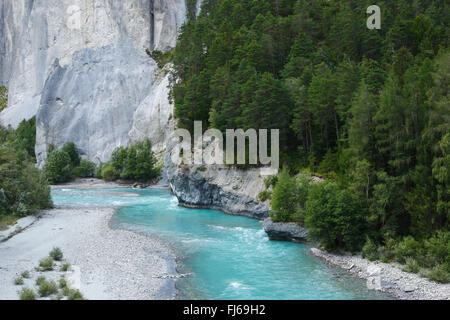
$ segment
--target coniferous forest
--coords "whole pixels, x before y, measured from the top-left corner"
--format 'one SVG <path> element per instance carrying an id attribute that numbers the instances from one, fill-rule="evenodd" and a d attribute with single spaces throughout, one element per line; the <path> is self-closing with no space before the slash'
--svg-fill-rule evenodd
<path id="1" fill-rule="evenodd" d="M 295 221 L 309 226 L 313 238 L 329 249 L 363 250 L 363 255 L 371 259 L 403 262 L 413 272 L 426 267 L 430 278 L 443 282 L 449 281 L 450 267 L 450 105 L 449 101 L 450 61 L 448 18 L 450 14 L 448 2 L 435 0 L 399 1 L 376 1 L 381 10 L 381 29 L 368 30 L 366 9 L 374 1 L 284 0 L 204 0 L 200 15 L 196 17 L 193 9 L 188 22 L 183 26 L 174 55 L 174 69 L 172 77 L 172 94 L 180 127 L 193 130 L 193 121 L 203 121 L 203 128 L 234 129 L 280 129 L 281 162 L 284 169 L 276 181 L 267 182 L 276 186 L 263 197 L 272 199 L 272 219 L 280 221 Z M 326 183 L 311 186 L 304 178 L 298 179 L 299 172 L 325 177 Z M 190 1 L 191 7 L 195 8 L 195 1 Z"/>

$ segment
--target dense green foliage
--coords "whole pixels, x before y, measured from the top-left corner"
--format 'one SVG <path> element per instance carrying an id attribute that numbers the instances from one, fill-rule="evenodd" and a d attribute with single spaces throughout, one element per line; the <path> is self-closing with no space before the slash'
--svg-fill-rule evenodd
<path id="1" fill-rule="evenodd" d="M 70 160 L 70 166 L 74 168 L 80 165 L 81 158 L 80 157 L 79 152 L 77 148 L 73 142 L 68 142 L 67 144 L 66 142 L 61 150 L 61 151 L 66 153 L 69 156 Z"/>
<path id="2" fill-rule="evenodd" d="M 27 121 L 24 120 L 20 123 L 17 129 L 13 131 L 15 148 L 19 150 L 25 150 L 33 161 L 36 157 L 35 155 L 36 133 L 36 118 L 34 117 Z"/>
<path id="3" fill-rule="evenodd" d="M 304 169 L 321 175 L 334 182 L 312 189 L 306 202 L 306 221 L 316 237 L 329 247 L 338 246 L 354 250 L 360 249 L 367 236 L 376 253 L 389 252 L 409 236 L 427 251 L 425 244 L 442 232 L 448 235 L 450 210 L 450 104 L 449 100 L 450 62 L 448 15 L 450 17 L 449 3 L 445 1 L 380 1 L 376 3 L 382 10 L 382 30 L 368 30 L 366 25 L 368 1 L 306 0 L 253 1 L 249 0 L 204 0 L 199 18 L 192 15 L 183 28 L 174 54 L 173 95 L 179 126 L 192 130 L 194 121 L 203 121 L 203 129 L 214 127 L 221 130 L 237 128 L 279 128 L 283 163 L 294 173 Z M 282 172 L 280 186 L 273 191 L 274 218 L 283 221 L 294 218 L 297 207 L 292 180 Z M 446 262 L 438 262 L 433 266 L 418 261 L 419 265 L 430 268 L 441 278 Z M 401 258 L 389 257 L 406 263 L 406 252 Z M 267 192 L 260 195 L 266 199 L 271 195 Z M 334 230 L 332 235 L 326 232 L 327 228 Z M 326 194 L 327 188 L 335 194 Z"/>
<path id="4" fill-rule="evenodd" d="M 309 179 L 305 176 L 301 176 L 297 178 L 291 177 L 286 169 L 283 169 L 277 178 L 271 177 L 266 180 L 266 186 L 268 187 L 273 184 L 275 185 L 271 199 L 271 203 L 272 209 L 270 213 L 271 219 L 276 222 L 289 222 L 293 221 L 302 224 L 305 222 L 306 212 L 306 203 L 310 187 Z"/>
<path id="5" fill-rule="evenodd" d="M 9 143 L 17 152 L 25 151 L 28 155 L 31 161 L 35 161 L 35 150 L 34 150 L 36 142 L 36 118 L 34 117 L 29 120 L 23 120 L 15 131 L 10 128 L 0 128 L 0 141 Z"/>
<path id="6" fill-rule="evenodd" d="M 327 249 L 333 250 L 341 248 L 351 251 L 355 251 L 359 249 L 364 241 L 364 234 L 366 230 L 366 220 L 360 202 L 351 195 L 347 190 L 340 188 L 338 184 L 331 182 L 325 182 L 313 185 L 309 193 L 306 204 L 306 224 L 309 228 L 309 235 L 314 239 L 320 240 L 323 246 Z"/>
<path id="7" fill-rule="evenodd" d="M 86 178 L 95 176 L 96 164 L 86 159 L 80 159 L 79 151 L 73 142 L 67 142 L 59 151 L 52 145 L 49 146 L 48 154 L 45 166 L 45 171 L 47 178 L 50 183 L 55 184 L 67 182 L 76 177 Z"/>
<path id="8" fill-rule="evenodd" d="M 70 180 L 72 175 L 71 159 L 68 153 L 63 150 L 60 151 L 54 148 L 48 155 L 45 165 L 45 171 L 47 178 L 50 183 L 55 184 L 66 182 Z"/>
<path id="9" fill-rule="evenodd" d="M 108 165 L 104 167 L 101 172 L 101 178 L 106 181 L 113 181 L 117 180 L 118 176 L 118 173 L 116 169 L 111 165 Z"/>
<path id="10" fill-rule="evenodd" d="M 30 142 L 35 140 L 32 129 L 34 125 L 34 119 L 22 122 L 17 131 L 6 129 L 0 126 L 0 222 L 5 221 L 13 222 L 14 218 L 17 218 L 36 213 L 43 209 L 51 207 L 52 203 L 50 195 L 50 189 L 44 175 L 34 166 L 34 151 L 29 150 Z"/>
<path id="11" fill-rule="evenodd" d="M 56 184 L 69 181 L 75 177 L 87 178 L 96 176 L 95 177 L 109 181 L 114 181 L 120 178 L 122 179 L 143 182 L 148 182 L 160 176 L 160 169 L 156 164 L 157 161 L 152 151 L 152 146 L 150 140 L 146 139 L 128 147 L 119 147 L 112 153 L 110 161 L 101 164 L 97 167 L 94 163 L 86 159 L 82 159 L 75 144 L 71 142 L 67 143 L 58 151 L 52 144 L 49 148 L 47 160 L 45 166 L 45 173 L 50 183 Z"/>
<path id="12" fill-rule="evenodd" d="M 118 178 L 143 182 L 148 182 L 160 176 L 160 168 L 156 166 L 157 161 L 152 151 L 152 146 L 150 140 L 146 138 L 146 140 L 138 142 L 127 147 L 118 147 L 112 154 L 108 165 L 105 166 L 102 170 L 102 177 L 106 180 L 111 181 Z"/>
<path id="13" fill-rule="evenodd" d="M 78 167 L 74 168 L 72 172 L 74 176 L 82 178 L 87 178 L 92 177 L 94 176 L 96 171 L 96 164 L 86 159 L 81 159 Z"/>
<path id="14" fill-rule="evenodd" d="M 287 170 L 283 170 L 280 174 L 275 188 L 272 197 L 271 203 L 272 207 L 271 216 L 272 220 L 278 222 L 287 222 L 292 221 L 295 214 L 296 214 L 298 201 L 297 182 L 296 184 L 295 178 L 290 176 Z"/>

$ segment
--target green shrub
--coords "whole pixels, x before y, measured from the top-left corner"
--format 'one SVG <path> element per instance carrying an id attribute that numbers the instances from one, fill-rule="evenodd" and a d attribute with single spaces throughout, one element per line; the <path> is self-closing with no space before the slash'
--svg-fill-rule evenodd
<path id="1" fill-rule="evenodd" d="M 85 300 L 84 296 L 83 296 L 79 290 L 71 289 L 70 288 L 67 295 L 67 299 L 70 300 Z"/>
<path id="2" fill-rule="evenodd" d="M 285 169 L 283 169 L 280 174 L 276 185 L 273 191 L 271 202 L 272 210 L 270 213 L 271 219 L 275 222 L 289 222 L 293 221 L 293 217 L 297 210 L 299 204 L 297 183 L 295 178 L 290 176 L 288 171 Z"/>
<path id="3" fill-rule="evenodd" d="M 99 163 L 99 164 L 96 169 L 95 172 L 95 178 L 99 179 L 103 179 L 102 174 L 103 169 L 107 166 L 109 165 L 105 163 Z"/>
<path id="4" fill-rule="evenodd" d="M 30 278 L 30 274 L 29 271 L 24 271 L 23 273 L 22 271 L 21 277 L 26 278 L 24 279 L 29 279 Z"/>
<path id="5" fill-rule="evenodd" d="M 319 165 L 317 169 L 318 172 L 328 177 L 338 171 L 337 162 L 338 164 L 337 158 L 337 154 L 333 154 L 333 153 L 329 151 L 326 154 Z"/>
<path id="6" fill-rule="evenodd" d="M 61 261 L 63 257 L 63 253 L 61 249 L 59 248 L 53 248 L 53 249 L 49 254 L 49 255 L 53 260 L 57 261 Z"/>
<path id="7" fill-rule="evenodd" d="M 42 259 L 39 263 L 39 267 L 41 271 L 49 271 L 53 270 L 53 266 L 54 262 L 52 257 L 47 257 L 49 258 Z"/>
<path id="8" fill-rule="evenodd" d="M 115 168 L 111 165 L 109 165 L 102 169 L 102 179 L 106 181 L 115 181 L 117 178 L 117 172 Z"/>
<path id="9" fill-rule="evenodd" d="M 36 285 L 39 286 L 46 281 L 46 278 L 43 276 L 39 276 L 36 280 Z"/>
<path id="10" fill-rule="evenodd" d="M 309 229 L 309 234 L 312 239 L 320 241 L 323 246 L 329 250 L 334 250 L 339 248 L 351 251 L 358 251 L 364 242 L 366 227 L 365 211 L 360 201 L 355 198 L 347 190 L 343 189 L 333 182 L 323 182 L 312 186 L 309 192 L 308 199 L 306 205 L 306 224 Z"/>
<path id="11" fill-rule="evenodd" d="M 166 52 L 164 52 L 157 50 L 153 50 L 151 53 L 149 49 L 146 49 L 146 53 L 152 58 L 155 60 L 159 68 L 161 69 L 168 63 L 173 59 L 174 51 L 175 50 L 170 50 Z"/>
<path id="12" fill-rule="evenodd" d="M 267 200 L 271 198 L 271 192 L 267 190 L 260 192 L 258 196 L 258 197 L 261 202 L 265 202 Z"/>
<path id="13" fill-rule="evenodd" d="M 363 247 L 362 248 L 362 253 L 361 251 L 362 257 L 363 257 L 371 261 L 373 261 L 377 260 L 379 256 L 378 253 L 378 248 L 376 244 L 369 238 L 368 237 Z"/>
<path id="14" fill-rule="evenodd" d="M 436 265 L 436 266 L 426 273 L 426 278 L 427 277 L 432 280 L 439 283 L 446 283 L 450 282 L 450 273 L 448 272 L 448 268 L 443 265 Z"/>
<path id="15" fill-rule="evenodd" d="M 19 276 L 20 277 L 16 277 L 14 280 L 14 284 L 17 285 L 22 285 L 24 284 L 24 280 L 23 277 Z"/>
<path id="16" fill-rule="evenodd" d="M 273 176 L 269 176 L 264 179 L 264 181 L 266 189 L 270 188 L 271 186 L 275 186 L 278 180 L 278 177 L 275 175 L 271 175 Z"/>
<path id="17" fill-rule="evenodd" d="M 82 159 L 79 166 L 73 169 L 73 175 L 76 177 L 84 178 L 88 178 L 93 177 L 96 171 L 96 164 L 86 159 Z"/>
<path id="18" fill-rule="evenodd" d="M 156 165 L 156 159 L 152 151 L 152 146 L 150 140 L 147 139 L 132 145 L 126 148 L 122 147 L 118 148 L 112 153 L 111 158 L 110 165 L 115 169 L 114 176 L 119 175 L 122 179 L 137 180 L 135 181 L 147 182 L 159 177 L 161 168 Z M 113 176 L 113 170 L 108 169 L 110 176 Z"/>
<path id="19" fill-rule="evenodd" d="M 55 184 L 66 182 L 70 180 L 72 172 L 72 161 L 68 153 L 64 151 L 54 150 L 48 154 L 47 161 L 45 165 L 45 173 L 49 182 Z"/>
<path id="20" fill-rule="evenodd" d="M 412 236 L 407 236 L 409 237 L 406 237 L 396 245 L 394 250 L 394 255 L 396 260 L 401 263 L 405 263 L 406 262 L 406 258 L 410 257 L 411 258 L 417 258 L 421 249 L 421 246 L 419 242 L 415 240 Z"/>
<path id="21" fill-rule="evenodd" d="M 381 260 L 382 259 L 390 261 L 394 260 L 395 256 L 395 249 L 397 244 L 395 240 L 393 238 L 387 237 L 389 238 L 385 239 L 385 245 L 379 248 Z"/>
<path id="22" fill-rule="evenodd" d="M 35 292 L 31 289 L 27 288 L 22 288 L 22 289 L 19 294 L 20 294 L 20 299 L 23 300 L 36 300 L 36 296 Z"/>
<path id="23" fill-rule="evenodd" d="M 36 213 L 44 209 L 52 207 L 50 189 L 44 175 L 35 165 L 33 159 L 31 159 L 25 150 L 17 150 L 13 147 L 13 143 L 9 141 L 0 141 L 0 221 L 2 225 L 12 222 L 17 218 Z M 0 125 L 0 134 L 3 129 Z"/>
<path id="24" fill-rule="evenodd" d="M 38 291 L 40 297 L 47 297 L 58 292 L 57 284 L 53 281 L 49 281 L 45 280 L 40 283 Z"/>
<path id="25" fill-rule="evenodd" d="M 424 258 L 423 264 L 427 267 L 432 267 L 438 264 L 445 264 L 450 265 L 450 232 L 446 231 L 440 231 L 435 235 L 424 241 Z"/>
<path id="26" fill-rule="evenodd" d="M 292 222 L 294 222 L 298 224 L 303 225 L 305 224 L 306 213 L 304 209 L 300 208 L 298 208 L 296 212 L 292 215 Z"/>
<path id="27" fill-rule="evenodd" d="M 406 257 L 406 262 L 404 267 L 403 270 L 404 271 L 412 273 L 417 273 L 419 272 L 421 268 L 419 264 L 414 258 L 408 257 L 407 259 Z"/>
<path id="28" fill-rule="evenodd" d="M 67 297 L 68 296 L 70 295 L 72 289 L 67 285 L 61 288 L 62 290 L 63 295 Z"/>
<path id="29" fill-rule="evenodd" d="M 66 279 L 64 278 L 60 278 L 59 281 L 59 287 L 60 289 L 64 289 L 64 288 L 68 287 L 68 284 Z"/>
<path id="30" fill-rule="evenodd" d="M 14 225 L 17 223 L 18 218 L 14 216 L 9 215 L 5 215 L 6 211 L 7 210 L 3 207 L 3 203 L 1 203 L 1 198 L 0 201 L 0 231 L 5 230 Z M 2 190 L 0 188 L 0 196 Z"/>
<path id="31" fill-rule="evenodd" d="M 23 120 L 19 125 L 12 136 L 13 146 L 18 150 L 25 150 L 28 154 L 30 158 L 34 162 L 36 158 L 35 154 L 36 136 L 36 117 L 32 117 L 31 119 L 27 120 Z"/>
<path id="32" fill-rule="evenodd" d="M 62 265 L 60 269 L 60 271 L 64 272 L 68 272 L 70 269 L 71 265 L 68 263 L 66 263 Z"/>
<path id="33" fill-rule="evenodd" d="M 69 155 L 71 167 L 74 168 L 80 165 L 80 160 L 79 152 L 76 146 L 73 142 L 68 142 L 67 144 L 66 142 L 61 150 L 61 151 L 66 153 Z"/>

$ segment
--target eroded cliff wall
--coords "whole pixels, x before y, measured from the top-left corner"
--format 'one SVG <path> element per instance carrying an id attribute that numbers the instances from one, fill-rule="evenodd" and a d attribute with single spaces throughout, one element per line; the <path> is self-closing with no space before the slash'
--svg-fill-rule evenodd
<path id="1" fill-rule="evenodd" d="M 176 166 L 172 164 L 166 152 L 170 147 L 169 139 L 175 128 L 174 109 L 168 98 L 169 90 L 168 69 L 161 70 L 146 53 L 146 49 L 165 51 L 175 46 L 179 29 L 186 19 L 186 4 L 183 0 L 0 0 L 0 82 L 9 88 L 9 107 L 0 114 L 0 123 L 15 127 L 24 119 L 37 116 L 37 137 L 36 152 L 38 163 L 41 167 L 46 160 L 49 143 L 59 147 L 70 141 L 75 143 L 83 155 L 97 162 L 105 162 L 115 148 L 147 137 L 151 139 L 155 151 L 161 159 L 165 158 L 164 181 L 169 184 L 181 203 L 188 206 L 216 208 L 230 213 L 262 218 L 267 217 L 268 203 L 258 203 L 258 195 L 264 188 L 264 178 L 258 170 L 240 170 L 222 167 L 209 167 L 205 170 L 195 167 Z M 201 0 L 194 9 L 199 13 Z"/>
<path id="2" fill-rule="evenodd" d="M 155 63 L 146 53 L 147 48 L 165 51 L 175 46 L 179 27 L 184 23 L 186 16 L 186 0 L 2 0 L 0 6 L 0 83 L 7 85 L 9 92 L 9 106 L 0 115 L 1 124 L 15 127 L 24 119 L 28 119 L 36 115 L 38 143 L 36 149 L 39 164 L 45 160 L 47 146 L 51 143 L 59 146 L 68 141 L 75 141 L 83 154 L 96 161 L 105 161 L 114 148 L 146 136 L 151 138 L 155 146 L 155 151 L 160 152 L 164 147 L 165 132 L 174 125 L 169 123 L 173 109 L 166 96 L 167 76 L 160 72 Z M 165 130 L 143 130 L 147 124 L 159 126 Z M 135 114 L 138 109 L 140 114 L 159 116 L 156 118 L 143 119 Z"/>

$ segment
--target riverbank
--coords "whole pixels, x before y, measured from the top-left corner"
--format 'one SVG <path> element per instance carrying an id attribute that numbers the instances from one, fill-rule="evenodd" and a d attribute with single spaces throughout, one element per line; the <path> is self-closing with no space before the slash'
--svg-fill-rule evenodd
<path id="1" fill-rule="evenodd" d="M 57 208 L 40 213 L 39 217 L 23 231 L 16 234 L 6 241 L 0 243 L 0 299 L 19 299 L 17 292 L 20 288 L 12 283 L 15 277 L 25 271 L 30 271 L 32 279 L 39 261 L 47 256 L 50 250 L 55 247 L 61 248 L 65 257 L 80 274 L 79 289 L 87 299 L 116 300 L 136 299 L 140 300 L 175 299 L 176 263 L 175 256 L 169 247 L 158 240 L 129 231 L 113 229 L 110 226 L 110 220 L 115 211 L 111 208 L 84 208 L 80 209 L 64 208 Z M 88 181 L 84 180 L 57 187 L 74 188 L 117 187 L 118 185 L 94 180 Z"/>
<path id="2" fill-rule="evenodd" d="M 357 255 L 344 254 L 340 255 L 326 252 L 317 248 L 313 248 L 309 251 L 314 255 L 323 259 L 327 262 L 331 264 L 342 268 L 355 276 L 366 280 L 369 289 L 385 292 L 397 298 L 404 300 L 450 300 L 450 284 L 441 284 L 433 282 L 418 275 L 402 271 L 400 264 L 392 263 L 372 262 Z"/>

